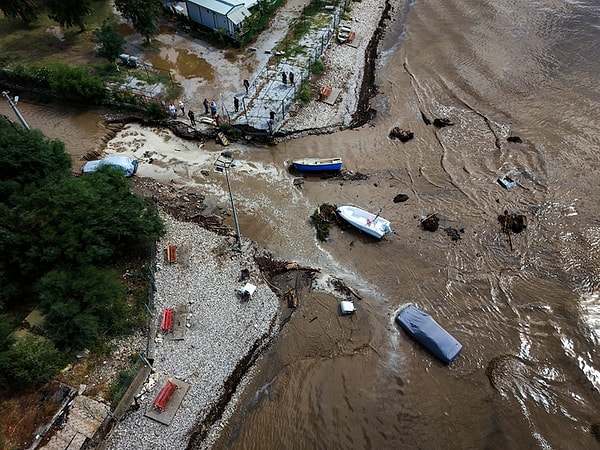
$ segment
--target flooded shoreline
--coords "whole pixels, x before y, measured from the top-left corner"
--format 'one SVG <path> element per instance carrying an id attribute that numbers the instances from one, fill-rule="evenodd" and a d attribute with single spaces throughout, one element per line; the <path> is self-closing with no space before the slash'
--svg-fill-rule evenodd
<path id="1" fill-rule="evenodd" d="M 274 146 L 237 144 L 232 148 L 239 165 L 229 173 L 242 234 L 283 260 L 296 260 L 342 279 L 360 294 L 355 317 L 340 317 L 337 302 L 317 288 L 303 300 L 273 346 L 260 357 L 215 448 L 440 448 L 600 448 L 597 437 L 600 378 L 597 353 L 600 244 L 597 217 L 598 130 L 593 127 L 600 99 L 594 76 L 600 50 L 588 48 L 600 11 L 590 2 L 558 8 L 549 1 L 521 7 L 517 15 L 509 2 L 449 3 L 444 10 L 427 0 L 405 9 L 405 15 L 388 26 L 375 77 L 378 90 L 370 105 L 378 114 L 366 125 L 330 134 L 287 140 Z M 141 176 L 151 176 L 215 199 L 225 212 L 230 209 L 226 181 L 212 169 L 221 147 L 208 141 L 203 146 L 181 140 L 169 133 L 127 127 L 111 140 L 106 151 L 150 152 L 155 162 L 141 165 Z M 409 301 L 430 313 L 463 344 L 463 354 L 449 366 L 441 365 L 392 324 L 398 307 Z M 333 228 L 328 242 L 317 242 L 309 217 L 320 203 L 355 204 L 371 211 L 381 209 L 398 234 L 377 242 L 357 232 Z M 346 169 L 369 175 L 365 181 L 343 181 L 307 177 L 299 191 L 287 169 L 294 157 L 341 155 Z M 509 242 L 497 218 L 505 211 L 527 215 L 529 227 Z M 393 126 L 411 130 L 416 137 L 405 144 L 387 137 Z M 438 129 L 424 123 L 421 110 L 431 117 L 449 117 L 455 125 Z M 440 230 L 430 233 L 420 228 L 420 220 L 432 214 L 439 218 Z M 518 185 L 507 191 L 496 180 L 508 172 Z M 443 232 L 443 227 L 465 230 L 455 242 Z M 588 55 L 583 62 L 574 51 L 565 51 L 566 43 Z M 405 203 L 392 202 L 399 193 L 409 196 Z M 507 141 L 508 136 L 520 136 L 522 143 Z"/>

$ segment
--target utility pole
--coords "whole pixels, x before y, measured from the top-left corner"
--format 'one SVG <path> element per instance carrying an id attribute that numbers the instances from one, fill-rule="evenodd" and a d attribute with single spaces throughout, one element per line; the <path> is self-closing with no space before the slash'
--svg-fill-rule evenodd
<path id="1" fill-rule="evenodd" d="M 11 98 L 8 91 L 4 91 L 3 90 L 2 95 L 6 98 L 9 105 L 13 110 L 22 124 L 26 129 L 30 130 L 29 126 L 26 122 L 24 118 L 19 111 L 16 105 L 18 102 L 19 97 L 18 96 L 14 97 L 14 102 Z"/>

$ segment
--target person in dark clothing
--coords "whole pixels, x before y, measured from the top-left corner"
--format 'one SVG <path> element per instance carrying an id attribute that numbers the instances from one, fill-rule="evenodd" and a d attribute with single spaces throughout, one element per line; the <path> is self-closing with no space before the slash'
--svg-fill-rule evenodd
<path id="1" fill-rule="evenodd" d="M 284 71 L 282 74 L 282 80 L 283 84 L 287 85 L 287 75 Z"/>
<path id="2" fill-rule="evenodd" d="M 235 97 L 234 100 L 234 104 L 235 112 L 237 113 L 239 110 L 239 101 L 237 97 Z"/>
<path id="3" fill-rule="evenodd" d="M 203 104 L 205 108 L 205 114 L 209 114 L 209 103 L 207 99 L 205 98 L 203 102 Z"/>
<path id="4" fill-rule="evenodd" d="M 290 71 L 289 74 L 289 80 L 291 85 L 292 85 L 296 84 L 294 82 L 294 73 Z"/>
<path id="5" fill-rule="evenodd" d="M 246 78 L 244 81 L 243 79 L 243 84 L 246 90 L 246 94 L 248 94 L 249 87 L 250 85 L 248 80 Z"/>
<path id="6" fill-rule="evenodd" d="M 188 116 L 190 120 L 191 124 L 191 126 L 195 127 L 196 126 L 195 115 L 193 111 L 191 110 L 188 111 Z"/>

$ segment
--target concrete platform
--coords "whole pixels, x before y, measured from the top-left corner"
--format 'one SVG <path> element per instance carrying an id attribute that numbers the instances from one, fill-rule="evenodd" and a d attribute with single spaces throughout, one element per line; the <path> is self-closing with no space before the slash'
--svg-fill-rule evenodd
<path id="1" fill-rule="evenodd" d="M 189 310 L 186 305 L 180 305 L 174 312 L 173 317 L 172 328 L 172 332 L 167 334 L 167 339 L 174 340 L 184 340 L 186 332 L 187 326 L 187 317 Z"/>
<path id="2" fill-rule="evenodd" d="M 332 105 L 335 103 L 341 92 L 342 91 L 338 88 L 332 88 L 330 94 L 322 101 L 327 104 Z"/>
<path id="3" fill-rule="evenodd" d="M 170 379 L 170 381 L 177 385 L 178 389 L 173 394 L 166 406 L 164 411 L 154 407 L 154 401 L 145 414 L 145 416 L 158 422 L 169 426 L 179 408 L 184 397 L 190 387 L 189 383 L 176 379 Z M 160 389 L 155 393 L 158 395 L 163 384 L 159 386 Z"/>

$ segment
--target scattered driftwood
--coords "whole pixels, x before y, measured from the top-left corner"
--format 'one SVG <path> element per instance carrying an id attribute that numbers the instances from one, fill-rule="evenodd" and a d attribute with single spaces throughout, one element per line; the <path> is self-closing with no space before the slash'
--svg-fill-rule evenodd
<path id="1" fill-rule="evenodd" d="M 442 128 L 448 126 L 453 126 L 454 124 L 450 119 L 446 118 L 435 118 L 433 122 L 433 125 L 439 128 Z"/>
<path id="2" fill-rule="evenodd" d="M 509 136 L 507 139 L 508 142 L 515 143 L 522 143 L 522 141 L 520 137 L 518 136 Z"/>
<path id="3" fill-rule="evenodd" d="M 423 111 L 420 111 L 422 119 L 426 126 L 431 124 L 431 121 L 426 115 Z"/>
<path id="4" fill-rule="evenodd" d="M 332 280 L 332 284 L 336 291 L 346 296 L 346 297 L 353 296 L 361 301 L 362 298 L 356 291 L 345 284 L 343 280 L 337 277 L 331 276 Z"/>
<path id="5" fill-rule="evenodd" d="M 436 214 L 431 214 L 420 222 L 421 226 L 424 230 L 433 232 L 437 231 L 437 230 L 439 226 L 439 220 Z"/>
<path id="6" fill-rule="evenodd" d="M 407 201 L 409 198 L 409 196 L 405 194 L 399 194 L 395 196 L 393 200 L 394 203 L 399 203 Z"/>
<path id="7" fill-rule="evenodd" d="M 389 137 L 393 139 L 398 139 L 402 142 L 406 142 L 414 138 L 414 134 L 412 131 L 403 129 L 398 127 L 394 127 L 389 133 Z"/>
<path id="8" fill-rule="evenodd" d="M 295 178 L 293 181 L 293 186 L 300 190 L 303 189 L 304 181 L 302 178 Z"/>

